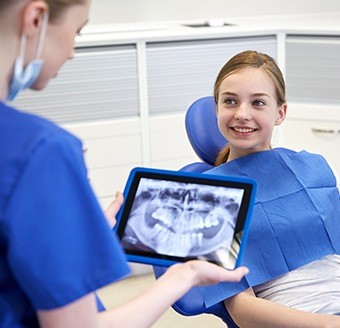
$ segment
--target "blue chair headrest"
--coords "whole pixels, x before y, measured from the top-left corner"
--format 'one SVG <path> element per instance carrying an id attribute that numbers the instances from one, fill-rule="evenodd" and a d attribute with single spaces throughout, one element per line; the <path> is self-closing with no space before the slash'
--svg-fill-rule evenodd
<path id="1" fill-rule="evenodd" d="M 216 105 L 212 96 L 204 97 L 197 100 L 188 108 L 185 119 L 186 133 L 187 131 L 188 138 L 195 152 L 200 159 L 213 166 L 219 152 L 227 143 L 226 139 L 223 137 L 218 128 L 216 113 Z"/>

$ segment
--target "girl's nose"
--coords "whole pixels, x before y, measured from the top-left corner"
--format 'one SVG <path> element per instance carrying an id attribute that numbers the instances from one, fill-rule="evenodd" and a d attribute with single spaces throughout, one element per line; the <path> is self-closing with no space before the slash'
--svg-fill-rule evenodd
<path id="1" fill-rule="evenodd" d="M 244 120 L 249 121 L 251 118 L 251 114 L 250 110 L 246 104 L 241 104 L 237 109 L 235 113 L 235 119 L 238 120 Z"/>

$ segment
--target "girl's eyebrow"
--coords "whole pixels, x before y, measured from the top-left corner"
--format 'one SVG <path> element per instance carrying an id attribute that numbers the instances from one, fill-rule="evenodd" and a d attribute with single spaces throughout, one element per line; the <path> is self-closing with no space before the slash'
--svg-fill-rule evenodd
<path id="1" fill-rule="evenodd" d="M 257 92 L 259 93 L 255 93 L 250 96 L 253 97 L 266 97 L 270 98 L 270 95 L 266 94 L 267 93 Z M 221 93 L 223 94 L 221 95 L 228 96 L 238 96 L 237 94 L 232 92 L 226 91 Z"/>
<path id="2" fill-rule="evenodd" d="M 222 95 L 228 95 L 233 96 L 237 96 L 237 94 L 235 93 L 230 92 L 226 91 L 227 92 L 223 92 Z"/>
<path id="3" fill-rule="evenodd" d="M 251 96 L 259 97 L 259 96 L 261 97 L 266 96 L 264 97 L 269 97 L 270 99 L 270 96 L 268 94 L 264 93 L 255 93 Z"/>

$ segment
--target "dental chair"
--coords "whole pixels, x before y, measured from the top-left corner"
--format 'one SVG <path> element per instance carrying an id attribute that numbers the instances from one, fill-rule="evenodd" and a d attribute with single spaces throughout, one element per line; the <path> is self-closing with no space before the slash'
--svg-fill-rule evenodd
<path id="1" fill-rule="evenodd" d="M 202 160 L 199 162 L 191 163 L 179 170 L 181 171 L 194 172 L 200 173 L 208 170 L 213 167 L 218 152 L 226 145 L 227 141 L 221 134 L 218 128 L 216 114 L 216 106 L 213 97 L 203 97 L 196 101 L 188 108 L 185 119 L 185 125 L 188 138 L 196 154 Z M 198 287 L 194 287 L 172 306 L 175 311 L 182 315 L 189 316 L 204 314 L 211 314 L 216 316 L 223 320 L 229 328 L 238 328 L 227 312 L 222 302 L 209 307 L 205 306 L 204 301 Z M 158 278 L 167 270 L 163 267 L 153 267 L 155 277 Z"/>

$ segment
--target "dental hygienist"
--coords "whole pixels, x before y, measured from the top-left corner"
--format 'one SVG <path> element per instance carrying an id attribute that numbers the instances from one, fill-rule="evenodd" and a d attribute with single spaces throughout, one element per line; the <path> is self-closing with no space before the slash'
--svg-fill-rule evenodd
<path id="1" fill-rule="evenodd" d="M 133 300 L 110 311 L 98 312 L 94 291 L 128 274 L 129 270 L 124 256 L 110 226 L 123 200 L 120 192 L 104 215 L 88 182 L 80 141 L 52 123 L 39 117 L 23 113 L 11 107 L 8 102 L 16 97 L 21 90 L 28 88 L 38 90 L 43 89 L 51 78 L 55 77 L 62 64 L 73 57 L 74 37 L 88 21 L 90 0 L 1 0 L 0 5 L 0 178 L 0 327 L 115 327 L 150 327 L 166 309 L 193 286 L 211 284 L 223 281 L 239 281 L 247 271 L 244 267 L 231 272 L 206 262 L 194 261 L 172 266 L 152 287 Z"/>

